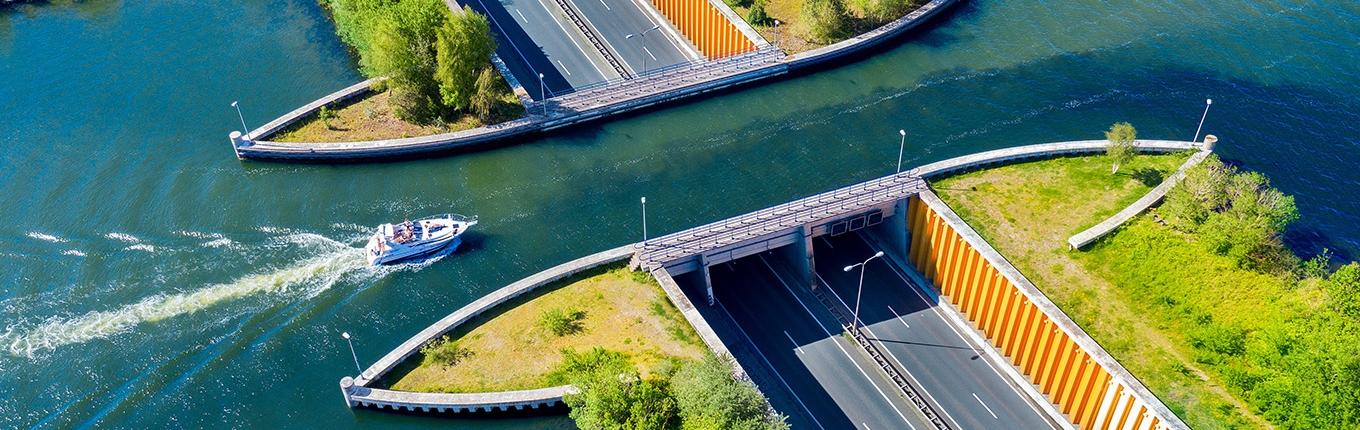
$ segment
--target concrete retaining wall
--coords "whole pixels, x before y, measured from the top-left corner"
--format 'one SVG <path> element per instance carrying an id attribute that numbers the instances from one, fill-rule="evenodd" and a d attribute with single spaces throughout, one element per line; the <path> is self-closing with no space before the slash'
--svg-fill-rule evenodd
<path id="1" fill-rule="evenodd" d="M 1021 146 L 971 154 L 924 165 L 910 170 L 921 177 L 930 178 L 976 168 L 1058 156 L 1103 154 L 1109 142 L 1105 140 L 1086 140 Z M 1142 152 L 1161 153 L 1195 150 L 1200 149 L 1200 145 L 1193 142 L 1157 140 L 1137 140 L 1137 149 Z"/>
<path id="2" fill-rule="evenodd" d="M 1166 194 L 1180 179 L 1184 177 L 1187 170 L 1203 161 L 1210 154 L 1210 150 L 1203 150 L 1194 154 L 1172 175 L 1140 199 L 1116 214 L 1092 227 L 1069 238 L 1068 242 L 1070 249 L 1077 249 L 1093 242 L 1149 208 L 1163 199 Z"/>
<path id="3" fill-rule="evenodd" d="M 267 137 L 290 125 L 298 120 L 318 111 L 321 107 L 346 100 L 355 96 L 367 93 L 370 89 L 371 85 L 381 79 L 375 78 L 363 81 L 328 95 L 292 111 L 248 133 L 243 138 L 248 141 L 253 141 L 259 138 Z"/>
<path id="4" fill-rule="evenodd" d="M 550 283 L 592 268 L 626 259 L 632 256 L 633 248 L 630 244 L 574 260 L 554 267 L 518 281 L 480 298 L 440 320 L 418 333 L 376 362 L 356 378 L 346 377 L 339 382 L 348 407 L 363 406 L 369 407 L 429 411 L 485 411 L 533 408 L 555 405 L 570 388 L 563 386 L 532 390 L 486 393 L 419 393 L 373 388 L 367 386 L 417 352 L 421 346 L 488 310 L 502 303 Z"/>

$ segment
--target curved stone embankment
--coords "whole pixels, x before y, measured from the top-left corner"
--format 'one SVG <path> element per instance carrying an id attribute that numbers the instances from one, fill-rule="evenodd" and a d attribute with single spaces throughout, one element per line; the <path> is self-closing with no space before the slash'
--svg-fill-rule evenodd
<path id="1" fill-rule="evenodd" d="M 230 139 L 236 156 L 242 160 L 293 162 L 351 162 L 405 158 L 435 153 L 472 149 L 478 146 L 504 142 L 514 138 L 605 118 L 632 111 L 672 102 L 731 87 L 751 83 L 797 70 L 828 63 L 879 45 L 933 17 L 958 0 L 933 0 L 905 16 L 866 33 L 829 46 L 788 57 L 776 49 L 763 49 L 755 52 L 697 64 L 607 86 L 578 92 L 527 105 L 526 116 L 518 120 L 470 130 L 418 137 L 359 142 L 322 143 L 284 143 L 259 140 L 331 103 L 362 93 L 368 81 L 350 87 L 297 109 L 246 135 Z M 535 115 L 546 106 L 547 112 Z"/>
<path id="2" fill-rule="evenodd" d="M 371 408 L 431 412 L 466 412 L 520 409 L 556 405 L 569 390 L 569 385 L 530 390 L 482 393 L 420 393 L 367 387 L 371 383 L 390 371 L 407 358 L 417 353 L 420 347 L 486 311 L 509 300 L 548 284 L 598 266 L 624 260 L 632 256 L 633 250 L 631 244 L 577 259 L 554 267 L 518 281 L 480 298 L 438 321 L 404 342 L 372 365 L 356 378 L 346 376 L 339 383 L 348 407 L 362 406 Z"/>
<path id="3" fill-rule="evenodd" d="M 1107 140 L 1085 140 L 1031 145 L 988 151 L 957 157 L 917 167 L 909 171 L 924 178 L 940 176 L 976 168 L 1058 156 L 1103 154 L 1109 143 Z M 1193 142 L 1158 140 L 1137 140 L 1137 149 L 1142 152 L 1163 153 L 1202 149 L 1201 145 Z"/>

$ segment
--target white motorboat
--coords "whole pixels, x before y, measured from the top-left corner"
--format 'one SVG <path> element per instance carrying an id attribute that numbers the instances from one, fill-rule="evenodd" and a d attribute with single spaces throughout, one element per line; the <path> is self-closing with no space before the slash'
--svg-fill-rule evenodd
<path id="1" fill-rule="evenodd" d="M 448 214 L 394 224 L 383 224 L 378 226 L 378 230 L 370 239 L 366 247 L 366 255 L 371 265 L 388 264 L 404 260 L 432 255 L 447 247 L 455 249 L 461 242 L 461 235 L 472 226 L 477 224 L 477 218 L 453 214 Z"/>

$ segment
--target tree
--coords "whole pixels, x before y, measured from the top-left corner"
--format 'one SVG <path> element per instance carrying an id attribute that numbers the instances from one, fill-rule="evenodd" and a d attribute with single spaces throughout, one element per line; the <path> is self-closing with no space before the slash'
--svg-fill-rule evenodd
<path id="1" fill-rule="evenodd" d="M 675 401 L 670 394 L 670 384 L 661 374 L 642 379 L 635 369 L 621 353 L 606 350 L 597 347 L 584 354 L 578 354 L 569 349 L 563 351 L 563 360 L 556 373 L 566 378 L 578 390 L 563 397 L 570 409 L 569 415 L 578 427 L 584 430 L 643 429 L 663 429 L 674 428 L 678 424 Z"/>
<path id="2" fill-rule="evenodd" d="M 1236 168 L 1224 165 L 1216 156 L 1210 156 L 1193 169 L 1170 191 L 1160 212 L 1179 230 L 1198 234 L 1199 239 L 1211 252 L 1231 257 L 1240 264 L 1251 263 L 1261 268 L 1293 267 L 1282 241 L 1282 235 L 1287 225 L 1299 217 L 1293 198 L 1272 187 L 1265 176 L 1255 172 L 1239 172 Z"/>
<path id="3" fill-rule="evenodd" d="M 1339 312 L 1360 322 L 1360 266 L 1353 262 L 1342 267 L 1328 278 L 1327 291 L 1332 305 Z"/>
<path id="4" fill-rule="evenodd" d="M 479 93 L 478 80 L 483 70 L 491 68 L 490 58 L 496 47 L 495 41 L 490 35 L 489 24 L 486 18 L 465 6 L 461 14 L 452 14 L 437 31 L 437 68 L 434 75 L 438 82 L 439 93 L 444 104 L 455 110 L 465 110 L 473 107 L 473 99 Z"/>
<path id="5" fill-rule="evenodd" d="M 1112 174 L 1116 173 L 1121 165 L 1130 162 L 1135 154 L 1134 142 L 1136 138 L 1136 130 L 1132 125 L 1126 122 L 1120 122 L 1112 125 L 1109 131 L 1104 133 L 1109 143 L 1106 148 L 1106 152 L 1113 162 Z"/>
<path id="6" fill-rule="evenodd" d="M 497 99 L 499 76 L 490 66 L 482 69 L 477 78 L 474 93 L 471 102 L 471 108 L 482 122 L 486 122 L 486 119 L 491 110 L 495 106 Z"/>
<path id="7" fill-rule="evenodd" d="M 435 78 L 435 43 L 437 39 L 436 31 L 448 18 L 448 12 L 443 3 L 437 0 L 404 0 L 395 4 L 375 25 L 369 43 L 369 55 L 361 57 L 361 63 L 371 76 L 388 76 L 388 86 L 393 92 L 394 113 L 404 120 L 417 123 L 426 123 L 441 113 L 440 87 Z"/>
<path id="8" fill-rule="evenodd" d="M 812 40 L 819 43 L 831 43 L 843 37 L 847 26 L 847 17 L 846 10 L 843 0 L 803 0 L 800 16 L 804 19 Z"/>
<path id="9" fill-rule="evenodd" d="M 911 2 L 904 0 L 857 0 L 859 6 L 864 12 L 865 18 L 877 24 L 883 24 L 898 18 Z"/>
<path id="10" fill-rule="evenodd" d="M 732 378 L 733 367 L 730 359 L 709 355 L 703 361 L 687 363 L 673 376 L 671 384 L 682 421 L 682 430 L 725 430 L 730 429 L 743 430 L 788 429 L 783 417 L 769 413 L 763 396 L 755 386 L 748 382 L 738 382 Z"/>

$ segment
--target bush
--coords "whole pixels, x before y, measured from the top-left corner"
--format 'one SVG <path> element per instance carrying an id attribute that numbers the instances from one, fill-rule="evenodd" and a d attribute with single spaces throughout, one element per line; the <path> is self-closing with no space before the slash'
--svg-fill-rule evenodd
<path id="1" fill-rule="evenodd" d="M 842 39 L 847 31 L 848 22 L 845 5 L 842 0 L 804 0 L 801 9 L 801 18 L 805 20 L 811 40 L 818 43 L 830 43 Z"/>
<path id="2" fill-rule="evenodd" d="M 1163 207 L 1159 210 L 1177 230 L 1198 234 L 1199 239 L 1216 254 L 1230 256 L 1240 265 L 1275 271 L 1285 267 L 1293 269 L 1298 261 L 1283 245 L 1281 237 L 1287 225 L 1298 218 L 1294 199 L 1271 187 L 1267 178 L 1257 172 L 1239 172 L 1236 168 L 1224 165 L 1216 156 L 1212 156 L 1188 171 L 1186 177 L 1168 192 Z"/>
<path id="3" fill-rule="evenodd" d="M 582 322 L 586 315 L 584 311 L 566 308 L 554 308 L 543 311 L 540 315 L 539 326 L 558 336 L 563 336 L 578 333 L 584 330 Z"/>
<path id="4" fill-rule="evenodd" d="M 1330 303 L 1337 311 L 1354 319 L 1360 320 L 1360 265 L 1353 262 L 1342 267 L 1328 278 L 1327 289 Z"/>
<path id="5" fill-rule="evenodd" d="M 455 110 L 465 110 L 473 107 L 474 98 L 479 92 L 479 77 L 491 68 L 490 58 L 496 48 L 494 39 L 490 36 L 489 24 L 486 18 L 465 6 L 462 14 L 452 14 L 437 31 L 437 67 L 433 77 L 437 79 L 442 102 L 447 106 Z M 494 86 L 488 84 L 485 88 L 489 91 L 494 90 Z"/>
<path id="6" fill-rule="evenodd" d="M 733 367 L 730 359 L 722 359 L 709 355 L 703 361 L 687 363 L 673 376 L 671 383 L 682 422 L 681 428 L 686 430 L 733 429 L 749 430 L 768 429 L 788 429 L 784 416 L 771 414 L 766 407 L 765 398 L 751 382 L 738 382 L 732 378 Z"/>
<path id="7" fill-rule="evenodd" d="M 858 0 L 857 4 L 864 13 L 866 19 L 877 25 L 885 24 L 902 16 L 904 11 L 910 6 L 909 0 Z"/>
<path id="8" fill-rule="evenodd" d="M 449 366 L 457 365 L 460 361 L 473 355 L 471 350 L 461 346 L 458 342 L 450 341 L 449 337 L 446 335 L 438 339 L 432 340 L 420 348 L 420 352 L 427 360 Z"/>
<path id="9" fill-rule="evenodd" d="M 758 0 L 753 3 L 748 12 L 746 18 L 747 22 L 753 25 L 760 26 L 766 26 L 770 23 L 770 18 L 766 12 L 765 8 L 767 1 L 765 0 Z"/>

